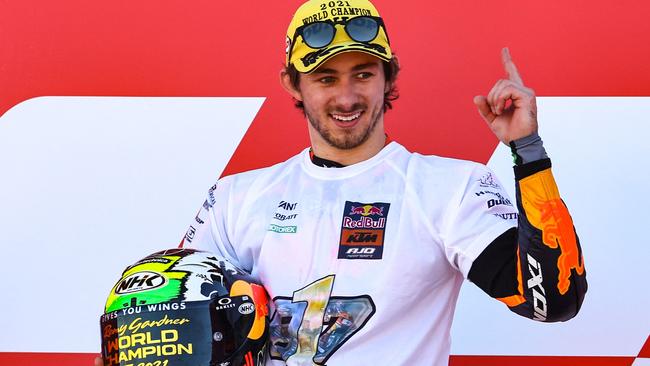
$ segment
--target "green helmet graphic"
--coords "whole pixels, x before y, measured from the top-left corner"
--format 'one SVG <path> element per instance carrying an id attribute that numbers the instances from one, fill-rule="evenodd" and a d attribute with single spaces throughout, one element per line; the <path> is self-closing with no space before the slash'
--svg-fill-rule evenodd
<path id="1" fill-rule="evenodd" d="M 268 333 L 267 298 L 263 287 L 248 274 L 226 260 L 206 252 L 189 249 L 172 249 L 155 253 L 140 260 L 124 270 L 121 277 L 110 292 L 100 321 L 102 334 L 102 354 L 105 365 L 129 365 L 146 364 L 166 366 L 183 365 L 202 365 L 256 366 L 264 364 L 265 346 Z"/>

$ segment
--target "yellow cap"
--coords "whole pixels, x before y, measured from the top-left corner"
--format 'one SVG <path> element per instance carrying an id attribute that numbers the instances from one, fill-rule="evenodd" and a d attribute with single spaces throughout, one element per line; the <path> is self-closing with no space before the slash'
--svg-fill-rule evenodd
<path id="1" fill-rule="evenodd" d="M 353 40 L 344 29 L 344 23 L 350 19 L 362 16 L 380 18 L 379 14 L 374 5 L 367 0 L 310 0 L 300 6 L 294 15 L 287 31 L 286 48 L 286 65 L 293 64 L 298 71 L 304 73 L 310 73 L 323 63 L 334 56 L 343 52 L 358 51 L 367 53 L 386 61 L 390 61 L 392 54 L 387 34 L 384 26 L 380 24 L 377 36 L 372 40 L 366 43 Z M 315 49 L 307 45 L 300 34 L 296 35 L 296 31 L 302 26 L 316 22 L 324 22 L 333 22 L 336 31 L 332 42 L 323 48 Z"/>

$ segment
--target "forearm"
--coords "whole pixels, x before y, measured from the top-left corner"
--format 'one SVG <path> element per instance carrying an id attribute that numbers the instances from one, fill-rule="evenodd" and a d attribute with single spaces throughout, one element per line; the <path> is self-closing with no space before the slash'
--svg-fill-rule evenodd
<path id="1" fill-rule="evenodd" d="M 475 261 L 469 274 L 469 279 L 490 295 L 505 303 L 511 310 L 523 316 L 542 321 L 562 321 L 570 319 L 577 314 L 587 289 L 586 277 L 580 244 L 570 215 L 561 198 L 551 171 L 551 162 L 546 157 L 538 137 L 526 141 L 538 140 L 525 151 L 517 150 L 516 142 L 512 145 L 516 164 L 515 169 L 517 204 L 520 214 L 518 220 L 518 228 L 509 230 L 494 241 Z M 542 158 L 533 162 L 527 159 Z"/>

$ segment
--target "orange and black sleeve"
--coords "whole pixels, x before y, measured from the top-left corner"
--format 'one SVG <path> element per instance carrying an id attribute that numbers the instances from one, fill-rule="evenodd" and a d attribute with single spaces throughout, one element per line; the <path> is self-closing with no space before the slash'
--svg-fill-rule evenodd
<path id="1" fill-rule="evenodd" d="M 574 227 L 572 219 L 566 206 L 561 198 L 551 170 L 551 159 L 542 159 L 514 167 L 516 184 L 516 199 L 519 212 L 517 228 L 513 228 L 505 232 L 492 242 L 475 260 L 468 275 L 469 279 L 489 295 L 506 304 L 510 310 L 522 316 L 544 322 L 566 321 L 577 314 L 582 304 L 587 288 L 586 274 L 580 242 Z"/>

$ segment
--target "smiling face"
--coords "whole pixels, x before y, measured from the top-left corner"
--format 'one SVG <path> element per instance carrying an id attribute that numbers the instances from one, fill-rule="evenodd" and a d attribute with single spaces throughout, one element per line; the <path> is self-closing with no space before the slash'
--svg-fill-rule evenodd
<path id="1" fill-rule="evenodd" d="M 283 83 L 292 96 L 304 103 L 304 110 L 309 122 L 308 126 L 313 149 L 318 153 L 318 147 L 333 151 L 346 151 L 365 148 L 367 144 L 382 146 L 385 138 L 383 125 L 384 95 L 387 90 L 382 61 L 374 56 L 359 52 L 347 52 L 333 57 L 310 74 L 301 74 L 298 90 L 292 87 L 287 75 L 283 75 Z"/>

